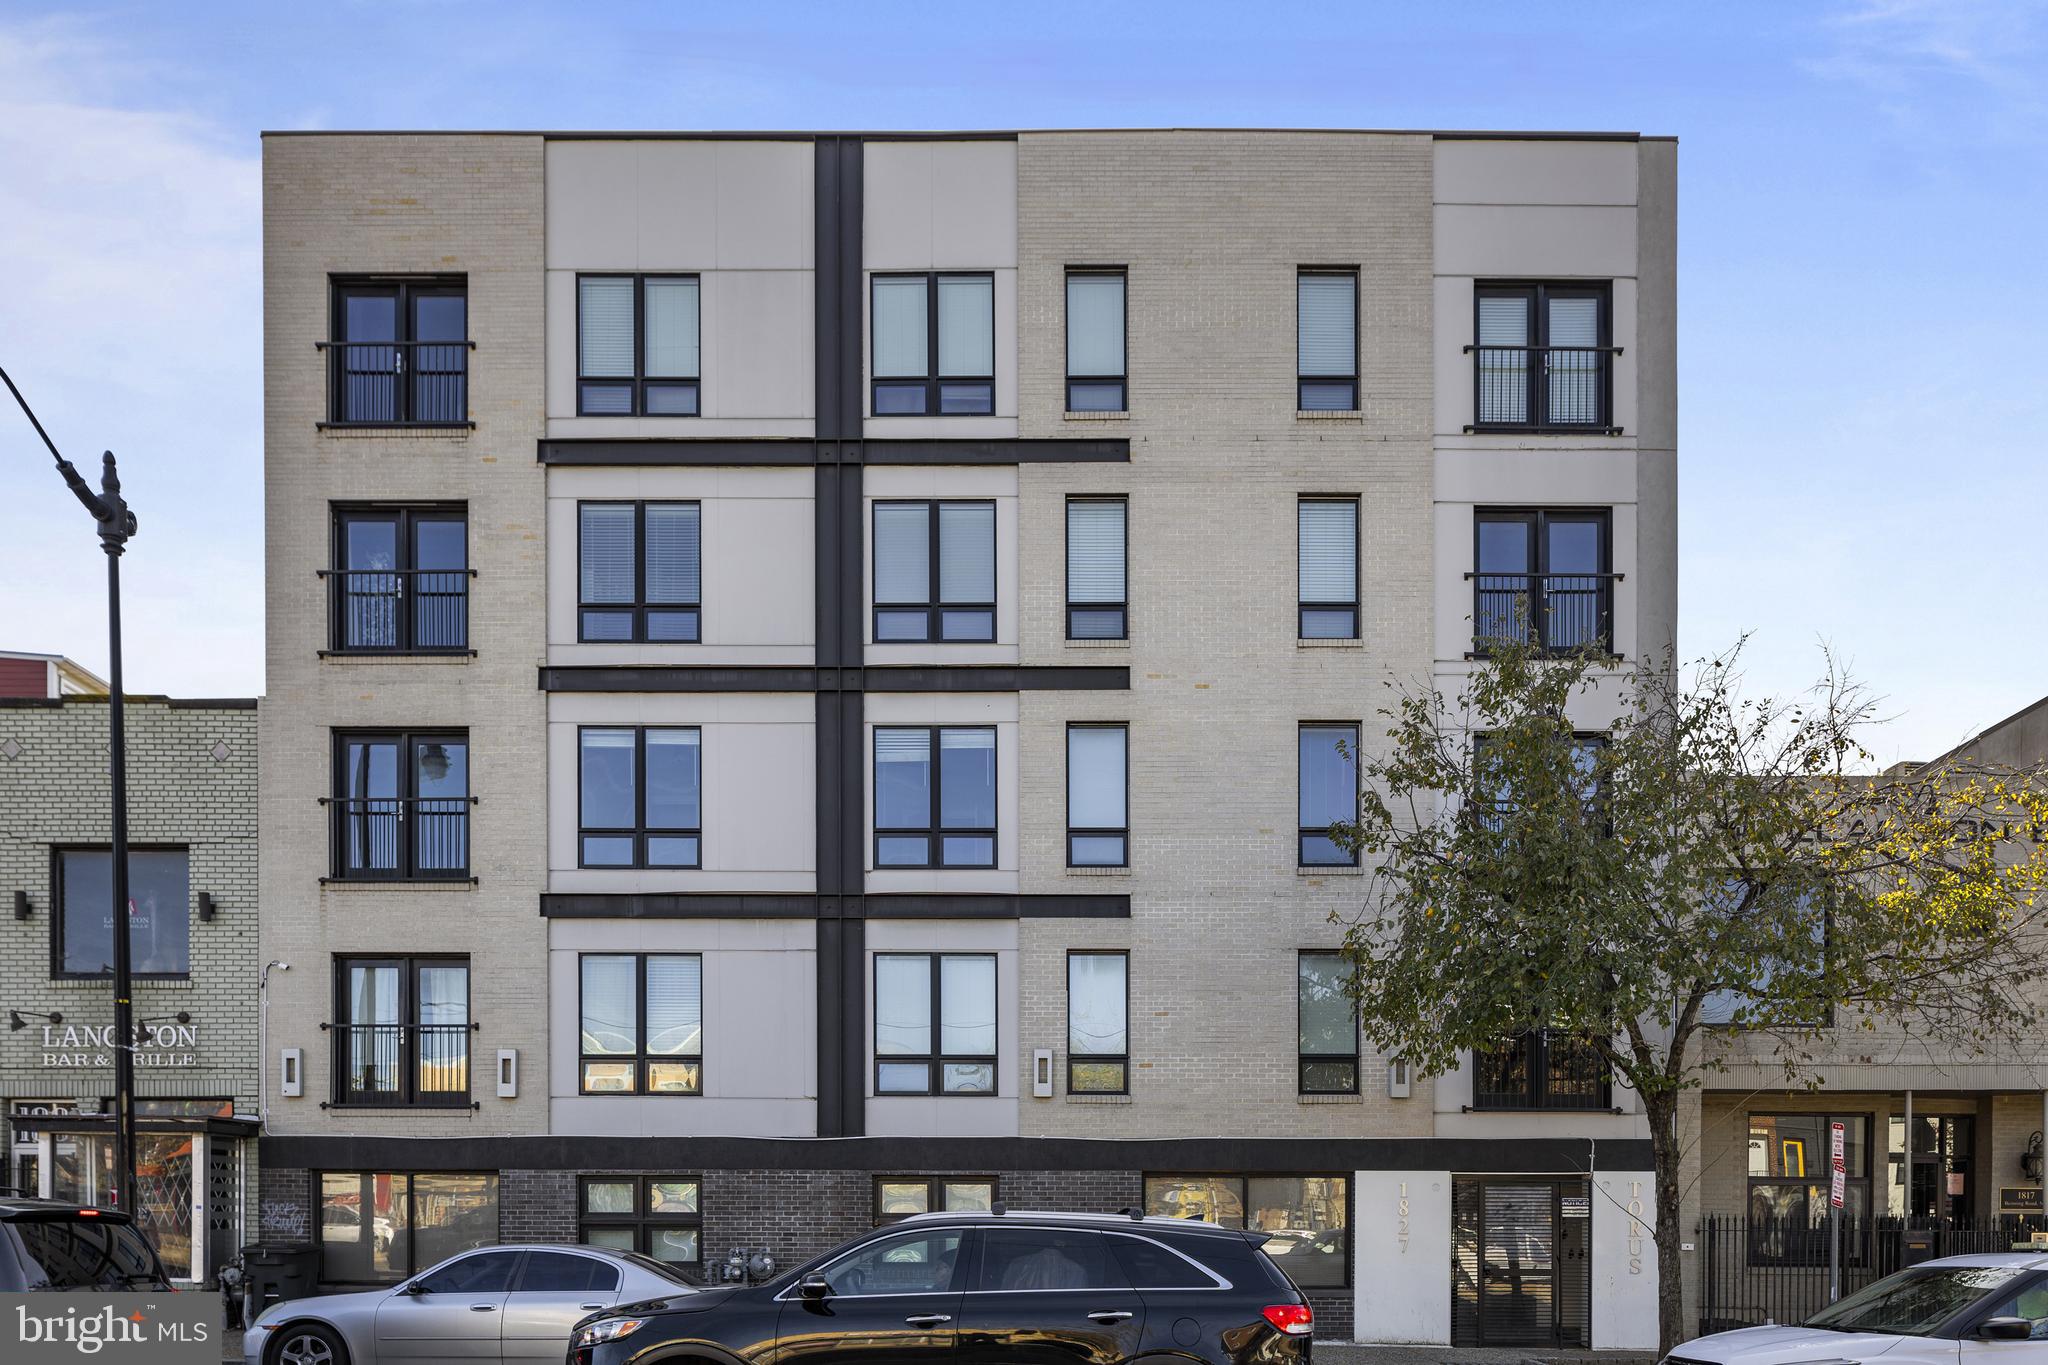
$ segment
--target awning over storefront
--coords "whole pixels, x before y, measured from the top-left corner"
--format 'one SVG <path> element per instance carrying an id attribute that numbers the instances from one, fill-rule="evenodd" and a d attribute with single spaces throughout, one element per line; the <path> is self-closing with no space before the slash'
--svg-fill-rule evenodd
<path id="1" fill-rule="evenodd" d="M 260 1128 L 256 1118 L 209 1116 L 138 1116 L 135 1121 L 136 1132 L 144 1134 L 184 1134 L 247 1138 L 256 1137 Z M 76 1133 L 113 1135 L 116 1117 L 111 1114 L 87 1114 L 15 1114 L 7 1117 L 17 1133 Z"/>

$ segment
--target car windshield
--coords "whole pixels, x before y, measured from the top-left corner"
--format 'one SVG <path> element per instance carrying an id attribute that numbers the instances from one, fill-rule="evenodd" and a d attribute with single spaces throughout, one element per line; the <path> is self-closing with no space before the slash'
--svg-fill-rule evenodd
<path id="1" fill-rule="evenodd" d="M 106 1290 L 136 1287 L 168 1287 L 155 1254 L 144 1236 L 129 1223 L 89 1215 L 61 1213 L 18 1216 L 8 1221 L 25 1253 L 23 1289 L 34 1291 Z"/>
<path id="2" fill-rule="evenodd" d="M 2024 1271 L 2015 1266 L 1927 1266 L 1904 1271 L 1871 1284 L 1806 1320 L 1806 1326 L 1836 1331 L 1925 1336 L 1950 1317 L 2010 1282 Z"/>

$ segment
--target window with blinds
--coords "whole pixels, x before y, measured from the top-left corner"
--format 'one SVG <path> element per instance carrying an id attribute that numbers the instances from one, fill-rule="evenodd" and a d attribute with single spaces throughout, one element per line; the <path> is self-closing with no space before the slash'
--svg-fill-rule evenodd
<path id="1" fill-rule="evenodd" d="M 579 728 L 579 867 L 696 868 L 701 864 L 701 733 L 696 727 L 621 727 L 589 726 Z"/>
<path id="2" fill-rule="evenodd" d="M 1358 785 L 1356 763 L 1361 727 L 1356 723 L 1303 723 L 1299 728 L 1299 803 L 1298 860 L 1301 866 L 1356 866 L 1357 853 L 1339 844 L 1330 834 L 1333 825 L 1350 825 L 1358 820 Z"/>
<path id="3" fill-rule="evenodd" d="M 872 415 L 986 415 L 994 412 L 994 275 L 987 273 L 933 272 L 922 274 L 876 274 L 870 279 L 870 348 Z"/>
<path id="4" fill-rule="evenodd" d="M 584 954 L 579 958 L 580 1018 L 580 1094 L 698 1095 L 702 1093 L 703 1045 L 703 961 L 699 954 Z"/>
<path id="5" fill-rule="evenodd" d="M 1077 640 L 1119 640 L 1127 638 L 1127 502 L 1120 498 L 1075 497 L 1067 501 L 1067 638 Z"/>
<path id="6" fill-rule="evenodd" d="M 701 350 L 700 278 L 695 275 L 578 275 L 577 282 L 578 415 L 594 416 L 697 416 L 700 410 Z"/>
<path id="7" fill-rule="evenodd" d="M 1067 360 L 1066 407 L 1069 412 L 1126 411 L 1126 276 L 1122 269 L 1070 269 L 1066 277 Z"/>
<path id="8" fill-rule="evenodd" d="M 1068 958 L 1068 1047 L 1067 1072 L 1069 1093 L 1127 1093 L 1129 1050 L 1128 1017 L 1128 955 L 1124 951 L 1070 951 Z"/>
<path id="9" fill-rule="evenodd" d="M 879 502 L 874 503 L 872 523 L 873 599 L 873 640 L 878 643 L 929 641 L 948 642 L 990 642 L 995 638 L 995 504 L 991 502 Z"/>
<path id="10" fill-rule="evenodd" d="M 996 1090 L 997 1040 L 997 960 L 994 954 L 876 954 L 874 960 L 875 1094 L 994 1094 Z"/>
<path id="11" fill-rule="evenodd" d="M 1481 284 L 1475 288 L 1474 344 L 1467 348 L 1474 361 L 1474 430 L 1538 431 L 1549 430 L 1612 430 L 1611 360 L 1622 352 L 1611 344 L 1610 289 L 1607 284 Z"/>
<path id="12" fill-rule="evenodd" d="M 1301 639 L 1352 639 L 1358 637 L 1359 560 L 1358 549 L 1359 500 L 1353 497 L 1317 497 L 1298 500 L 1298 632 Z"/>
<path id="13" fill-rule="evenodd" d="M 1075 724 L 1068 728 L 1068 864 L 1073 867 L 1122 867 L 1128 864 L 1128 731 L 1126 725 Z"/>
<path id="14" fill-rule="evenodd" d="M 583 502 L 578 504 L 578 543 L 579 573 L 578 639 L 583 642 L 696 643 L 700 637 L 701 587 L 701 504 L 694 502 Z"/>
<path id="15" fill-rule="evenodd" d="M 877 727 L 874 732 L 874 863 L 877 868 L 959 867 L 986 868 L 995 866 L 997 822 L 996 733 L 992 727 Z"/>
<path id="16" fill-rule="evenodd" d="M 1358 409 L 1358 272 L 1354 269 L 1302 269 L 1297 278 L 1298 408 L 1304 411 L 1350 411 Z"/>

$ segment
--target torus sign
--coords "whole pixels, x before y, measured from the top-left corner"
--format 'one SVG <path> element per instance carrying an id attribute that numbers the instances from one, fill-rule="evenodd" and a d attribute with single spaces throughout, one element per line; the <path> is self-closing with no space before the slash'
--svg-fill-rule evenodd
<path id="1" fill-rule="evenodd" d="M 222 1358 L 219 1297 L 206 1293 L 0 1293 L 0 1343 L 10 1346 L 4 1357 L 12 1365 L 80 1365 L 84 1360 L 106 1365 L 216 1365 Z"/>
<path id="2" fill-rule="evenodd" d="M 115 1044 L 114 1026 L 68 1025 L 42 1025 L 40 1063 L 43 1068 L 70 1069 L 111 1069 Z M 189 1068 L 198 1064 L 196 1023 L 154 1022 L 140 1025 L 141 1037 L 134 1050 L 134 1065 L 140 1069 Z"/>

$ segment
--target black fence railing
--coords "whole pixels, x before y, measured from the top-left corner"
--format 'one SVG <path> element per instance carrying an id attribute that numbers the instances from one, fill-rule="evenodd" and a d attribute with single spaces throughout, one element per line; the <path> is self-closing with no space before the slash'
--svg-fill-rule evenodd
<path id="1" fill-rule="evenodd" d="M 1475 400 L 1473 430 L 1542 430 L 1611 431 L 1611 360 L 1622 352 L 1620 347 L 1471 345 L 1464 348 L 1474 356 Z"/>
<path id="2" fill-rule="evenodd" d="M 1493 646 L 1518 639 L 1545 652 L 1563 653 L 1586 649 L 1612 654 L 1613 586 L 1625 576 L 1611 573 L 1474 573 L 1466 575 L 1474 584 L 1474 652 L 1483 655 Z"/>
<path id="3" fill-rule="evenodd" d="M 373 1024 L 335 1026 L 338 1063 L 337 1099 L 344 1104 L 376 1106 L 434 1105 L 467 1105 L 470 1087 L 470 1036 L 473 1024 L 422 1025 Z"/>
<path id="4" fill-rule="evenodd" d="M 423 653 L 467 651 L 468 593 L 474 569 L 452 570 L 321 570 L 330 592 L 330 649 L 337 653 Z"/>
<path id="5" fill-rule="evenodd" d="M 468 876 L 469 820 L 474 797 L 372 798 L 331 798 L 328 802 L 334 823 L 334 877 L 349 880 L 455 879 Z"/>
<path id="6" fill-rule="evenodd" d="M 1828 1219 L 1752 1219 L 1736 1216 L 1706 1216 L 1697 1227 L 1701 1335 L 1747 1326 L 1800 1323 L 1829 1303 L 1831 1229 Z M 1845 1296 L 1904 1267 L 1942 1256 L 2012 1251 L 2043 1226 L 2039 1215 L 1973 1219 L 1842 1218 L 1840 1292 Z"/>
<path id="7" fill-rule="evenodd" d="M 468 426 L 467 381 L 468 358 L 476 343 L 465 341 L 408 341 L 316 342 L 328 364 L 328 423 L 334 425 Z"/>
<path id="8" fill-rule="evenodd" d="M 1564 1032 L 1529 1033 L 1497 1048 L 1474 1052 L 1474 1110 L 1603 1110 L 1612 1108 L 1611 1070 L 1595 1048 L 1580 1036 Z"/>

